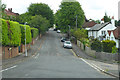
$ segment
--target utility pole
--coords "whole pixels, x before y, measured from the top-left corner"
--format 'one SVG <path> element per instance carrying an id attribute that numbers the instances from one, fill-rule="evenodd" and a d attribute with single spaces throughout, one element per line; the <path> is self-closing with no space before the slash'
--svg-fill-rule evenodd
<path id="1" fill-rule="evenodd" d="M 27 57 L 28 56 L 27 53 L 26 42 L 26 26 L 27 22 L 25 22 L 24 26 L 25 24 L 25 56 Z"/>
<path id="2" fill-rule="evenodd" d="M 76 31 L 77 29 L 77 14 L 76 16 Z"/>

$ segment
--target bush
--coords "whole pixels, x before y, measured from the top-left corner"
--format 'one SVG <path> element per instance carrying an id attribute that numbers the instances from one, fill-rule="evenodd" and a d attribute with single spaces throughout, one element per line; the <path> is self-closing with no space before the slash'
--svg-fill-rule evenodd
<path id="1" fill-rule="evenodd" d="M 8 25 L 6 21 L 7 20 L 1 19 L 2 21 L 2 45 L 4 46 L 8 46 L 9 44 L 8 31 Z"/>
<path id="2" fill-rule="evenodd" d="M 26 25 L 23 25 L 21 24 L 20 26 L 22 35 L 21 36 L 21 43 L 24 44 L 25 44 L 25 26 L 26 26 L 26 44 L 29 44 L 32 40 L 31 31 L 30 26 Z"/>
<path id="3" fill-rule="evenodd" d="M 102 44 L 98 39 L 94 39 L 91 44 L 91 48 L 92 50 L 96 50 L 97 52 L 101 52 L 102 50 Z"/>
<path id="4" fill-rule="evenodd" d="M 113 48 L 112 46 L 112 53 L 117 53 L 118 49 L 114 46 Z"/>
<path id="5" fill-rule="evenodd" d="M 112 47 L 116 46 L 116 42 L 115 41 L 107 40 L 103 40 L 102 42 L 103 46 L 103 50 L 104 52 L 108 52 L 111 53 L 112 51 Z"/>
<path id="6" fill-rule="evenodd" d="M 37 28 L 31 28 L 31 32 L 32 38 L 36 38 L 38 36 L 39 32 Z"/>
<path id="7" fill-rule="evenodd" d="M 21 42 L 21 31 L 20 26 L 18 22 L 8 21 L 7 20 L 8 26 L 8 32 L 9 44 L 10 42 L 9 46 L 20 46 Z"/>

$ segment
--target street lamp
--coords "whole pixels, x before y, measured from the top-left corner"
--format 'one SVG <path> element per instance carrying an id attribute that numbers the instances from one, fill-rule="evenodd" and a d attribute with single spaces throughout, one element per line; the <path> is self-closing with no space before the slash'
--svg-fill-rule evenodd
<path id="1" fill-rule="evenodd" d="M 27 22 L 25 22 L 24 26 L 25 24 L 25 56 L 27 57 L 28 56 L 27 53 L 26 42 L 26 26 Z"/>

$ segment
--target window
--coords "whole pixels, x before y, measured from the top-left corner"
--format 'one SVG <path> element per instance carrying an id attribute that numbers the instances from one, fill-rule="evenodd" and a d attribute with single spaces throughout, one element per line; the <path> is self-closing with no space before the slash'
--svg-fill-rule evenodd
<path id="1" fill-rule="evenodd" d="M 113 37 L 111 37 L 111 40 L 113 40 Z"/>

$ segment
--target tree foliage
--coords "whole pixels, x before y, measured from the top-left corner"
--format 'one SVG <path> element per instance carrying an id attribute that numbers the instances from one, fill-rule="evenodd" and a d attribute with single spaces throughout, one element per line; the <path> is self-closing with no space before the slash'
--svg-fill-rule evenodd
<path id="1" fill-rule="evenodd" d="M 111 18 L 107 16 L 106 12 L 105 14 L 104 18 L 104 22 L 110 22 L 111 20 Z"/>
<path id="2" fill-rule="evenodd" d="M 41 15 L 48 20 L 49 20 L 51 28 L 52 26 L 53 28 L 54 18 L 53 12 L 47 4 L 39 3 L 36 4 L 31 4 L 28 9 L 29 14 L 33 16 L 37 15 Z"/>
<path id="3" fill-rule="evenodd" d="M 31 26 L 38 29 L 39 31 L 39 33 L 43 33 L 47 30 L 48 30 L 49 25 L 50 25 L 48 20 L 45 18 L 44 18 L 40 15 L 35 15 L 37 16 L 33 16 L 31 20 L 29 22 L 30 26 Z"/>
<path id="4" fill-rule="evenodd" d="M 68 30 L 68 25 L 70 25 L 72 29 L 73 28 L 76 26 L 76 18 L 77 20 L 77 24 L 78 28 L 82 28 L 81 27 L 83 24 L 85 20 L 84 12 L 81 7 L 80 3 L 74 0 L 75 1 L 71 0 L 69 2 L 69 0 L 66 2 L 67 1 L 62 1 L 61 6 L 60 4 L 60 9 L 56 12 L 55 17 L 55 24 L 60 28 L 64 30 Z"/>

